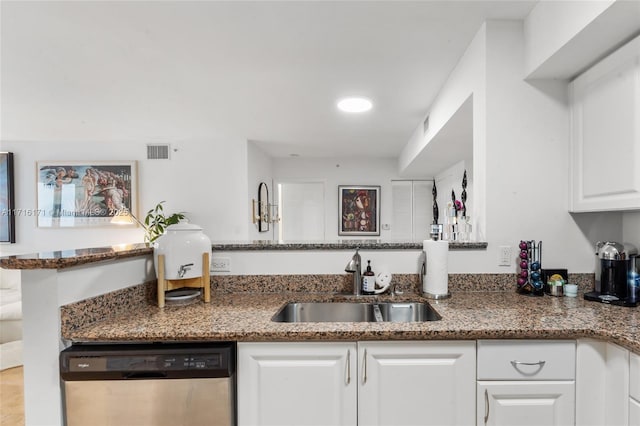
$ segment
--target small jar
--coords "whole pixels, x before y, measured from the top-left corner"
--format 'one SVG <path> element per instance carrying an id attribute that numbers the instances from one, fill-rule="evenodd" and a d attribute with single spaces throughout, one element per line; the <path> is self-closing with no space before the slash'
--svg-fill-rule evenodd
<path id="1" fill-rule="evenodd" d="M 564 287 L 564 293 L 566 297 L 577 297 L 578 285 L 576 284 L 565 284 Z"/>
<path id="2" fill-rule="evenodd" d="M 551 296 L 555 296 L 559 297 L 563 296 L 563 285 L 557 285 L 553 282 L 547 284 L 547 287 Z"/>

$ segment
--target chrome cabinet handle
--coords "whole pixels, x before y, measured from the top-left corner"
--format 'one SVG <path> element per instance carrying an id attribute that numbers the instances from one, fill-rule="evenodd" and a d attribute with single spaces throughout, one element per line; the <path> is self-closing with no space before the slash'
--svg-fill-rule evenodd
<path id="1" fill-rule="evenodd" d="M 542 367 L 545 365 L 546 361 L 541 361 L 529 363 L 525 362 L 515 361 L 517 360 L 513 360 L 511 361 L 510 361 L 513 366 L 516 367 L 519 365 L 534 366 L 538 366 Z"/>
<path id="2" fill-rule="evenodd" d="M 349 385 L 350 383 L 351 377 L 350 354 L 350 350 L 347 351 L 346 364 L 346 385 Z"/>
<path id="3" fill-rule="evenodd" d="M 362 383 L 365 384 L 367 380 L 367 351 L 368 350 L 364 349 L 363 362 L 363 376 Z"/>
<path id="4" fill-rule="evenodd" d="M 485 409 L 484 424 L 486 425 L 488 421 L 489 415 L 490 406 L 489 405 L 488 391 L 489 390 L 485 389 Z"/>

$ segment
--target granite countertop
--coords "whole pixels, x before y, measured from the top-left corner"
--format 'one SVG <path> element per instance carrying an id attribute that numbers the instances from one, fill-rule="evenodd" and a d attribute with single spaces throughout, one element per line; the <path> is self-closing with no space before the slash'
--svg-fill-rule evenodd
<path id="1" fill-rule="evenodd" d="M 153 253 L 153 247 L 143 243 L 125 244 L 103 247 L 73 249 L 5 256 L 0 257 L 0 268 L 9 269 L 62 269 L 96 262 L 148 255 Z M 263 250 L 268 251 L 279 250 L 351 250 L 357 248 L 369 250 L 422 250 L 422 242 L 398 242 L 378 240 L 353 240 L 306 242 L 260 241 L 240 242 L 213 242 L 211 251 L 256 251 Z M 487 242 L 451 242 L 449 248 L 451 250 L 465 250 L 486 249 Z"/>
<path id="2" fill-rule="evenodd" d="M 6 269 L 60 269 L 102 261 L 141 256 L 153 253 L 153 249 L 146 244 L 141 243 L 137 244 L 125 244 L 105 247 L 87 248 L 42 252 L 29 254 L 13 255 L 0 257 L 0 267 Z"/>
<path id="3" fill-rule="evenodd" d="M 63 337 L 74 342 L 227 340 L 252 341 L 360 340 L 505 339 L 572 339 L 586 337 L 609 341 L 640 354 L 640 308 L 627 308 L 585 301 L 580 293 L 578 298 L 530 297 L 506 291 L 454 292 L 450 299 L 430 302 L 443 318 L 439 321 L 416 323 L 277 323 L 270 319 L 285 302 L 344 300 L 354 301 L 354 297 L 303 293 L 236 293 L 212 294 L 212 301 L 209 305 L 199 301 L 190 305 L 158 307 L 149 303 L 105 321 L 95 323 L 72 330 L 63 331 Z M 394 296 L 397 301 L 424 300 L 419 296 Z M 388 300 L 388 296 L 377 300 Z"/>
<path id="4" fill-rule="evenodd" d="M 231 251 L 278 250 L 352 250 L 358 248 L 365 250 L 423 250 L 423 241 L 402 241 L 371 239 L 344 239 L 346 240 L 302 241 L 274 241 L 268 240 L 215 242 L 211 245 L 214 251 Z M 455 241 L 449 243 L 449 250 L 475 250 L 487 248 L 487 242 L 467 242 Z"/>

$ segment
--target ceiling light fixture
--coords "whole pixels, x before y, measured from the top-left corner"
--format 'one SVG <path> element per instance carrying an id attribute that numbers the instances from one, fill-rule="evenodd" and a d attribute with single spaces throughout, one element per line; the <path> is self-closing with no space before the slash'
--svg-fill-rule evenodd
<path id="1" fill-rule="evenodd" d="M 369 99 L 362 97 L 347 97 L 349 98 L 344 98 L 338 101 L 337 106 L 341 111 L 351 113 L 360 113 L 368 111 L 372 108 L 372 103 Z"/>

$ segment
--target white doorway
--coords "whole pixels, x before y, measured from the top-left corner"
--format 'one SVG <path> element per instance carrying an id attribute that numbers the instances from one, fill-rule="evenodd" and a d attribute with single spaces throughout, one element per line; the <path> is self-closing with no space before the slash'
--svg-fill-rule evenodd
<path id="1" fill-rule="evenodd" d="M 278 182 L 277 187 L 280 220 L 277 234 L 280 241 L 323 241 L 325 237 L 325 182 Z"/>

